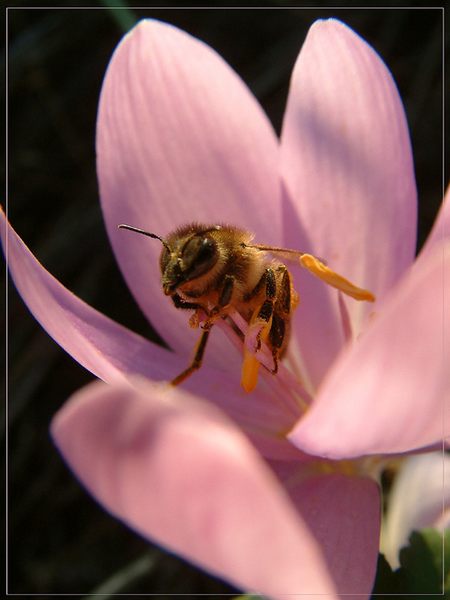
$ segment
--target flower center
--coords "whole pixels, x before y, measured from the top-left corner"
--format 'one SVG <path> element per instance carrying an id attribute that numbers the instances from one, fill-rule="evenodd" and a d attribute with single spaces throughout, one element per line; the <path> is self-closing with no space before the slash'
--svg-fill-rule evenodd
<path id="1" fill-rule="evenodd" d="M 273 322 L 271 317 L 266 323 L 259 322 L 255 317 L 258 311 L 256 311 L 244 333 L 244 356 L 242 368 L 241 384 L 246 392 L 250 392 L 256 387 L 260 363 L 271 369 L 267 364 L 266 351 L 270 348 L 269 335 Z M 356 300 L 374 302 L 375 296 L 369 291 L 357 286 L 325 265 L 321 260 L 311 254 L 297 253 L 297 257 L 301 265 L 324 282 Z M 298 303 L 298 296 L 291 287 L 291 297 L 296 299 L 290 305 L 290 310 L 283 318 L 290 319 Z M 342 300 L 340 304 L 342 310 Z M 272 374 L 277 371 L 272 370 Z M 271 360 L 269 357 L 269 365 Z"/>

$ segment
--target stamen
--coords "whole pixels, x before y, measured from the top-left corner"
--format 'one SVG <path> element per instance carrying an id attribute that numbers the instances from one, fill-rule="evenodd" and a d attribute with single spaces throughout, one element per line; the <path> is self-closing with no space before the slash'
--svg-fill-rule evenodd
<path id="1" fill-rule="evenodd" d="M 249 393 L 253 391 L 256 386 L 258 380 L 259 362 L 253 354 L 244 346 L 244 357 L 242 365 L 242 369 L 241 384 L 245 392 Z"/>
<path id="2" fill-rule="evenodd" d="M 351 341 L 353 338 L 352 326 L 351 321 L 348 310 L 343 297 L 342 293 L 338 292 L 338 303 L 342 326 L 343 330 L 344 338 L 347 342 Z"/>
<path id="3" fill-rule="evenodd" d="M 314 275 L 325 282 L 357 300 L 373 302 L 375 301 L 375 297 L 370 291 L 356 286 L 348 280 L 343 277 L 332 270 L 315 257 L 309 254 L 303 254 L 300 258 L 300 264 L 307 269 Z"/>
<path id="4" fill-rule="evenodd" d="M 265 343 L 269 335 L 272 319 L 267 323 L 262 324 L 260 323 L 252 323 L 251 321 L 245 337 L 244 344 L 244 357 L 242 365 L 241 378 L 241 384 L 244 390 L 248 393 L 252 391 L 256 387 L 260 363 L 256 357 L 255 353 L 248 349 L 249 339 L 254 341 L 257 337 L 261 344 Z M 259 306 L 255 313 L 256 316 L 259 311 Z"/>
<path id="5" fill-rule="evenodd" d="M 278 367 L 278 373 L 275 378 L 271 373 L 269 363 L 266 364 L 265 359 L 270 357 L 270 352 L 264 343 L 258 353 L 258 358 L 262 365 L 266 365 L 267 369 L 262 370 L 261 374 L 266 384 L 273 392 L 273 400 L 283 407 L 283 411 L 288 411 L 296 421 L 312 402 L 312 397 L 305 389 L 302 382 L 285 366 L 284 361 L 280 361 Z M 242 352 L 243 348 L 242 342 L 242 338 L 248 330 L 248 325 L 241 315 L 235 311 L 231 311 L 228 321 L 221 320 L 216 324 L 224 333 L 233 344 L 238 351 Z"/>

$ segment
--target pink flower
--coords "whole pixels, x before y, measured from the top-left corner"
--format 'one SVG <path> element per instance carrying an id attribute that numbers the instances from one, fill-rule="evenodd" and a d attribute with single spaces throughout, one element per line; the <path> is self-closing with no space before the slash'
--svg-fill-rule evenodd
<path id="1" fill-rule="evenodd" d="M 416 193 L 409 137 L 403 109 L 390 74 L 373 50 L 341 22 L 318 21 L 310 30 L 295 67 L 280 141 L 247 87 L 213 50 L 176 28 L 157 21 L 143 21 L 119 44 L 106 74 L 98 117 L 97 153 L 101 200 L 108 232 L 121 269 L 139 305 L 174 351 L 163 350 L 100 314 L 64 289 L 36 260 L 8 225 L 1 227 L 10 269 L 19 292 L 39 322 L 76 360 L 109 385 L 95 383 L 75 394 L 53 420 L 52 431 L 56 444 L 77 476 L 106 509 L 137 531 L 242 588 L 278 598 L 285 594 L 371 594 L 379 545 L 380 503 L 376 477 L 384 456 L 436 445 L 449 431 L 448 311 L 450 210 L 447 198 L 428 242 L 415 263 Z M 159 243 L 116 229 L 123 222 L 164 235 L 172 228 L 195 219 L 207 222 L 228 222 L 254 231 L 257 242 L 295 248 L 324 257 L 335 270 L 377 294 L 375 306 L 345 299 L 306 272 L 292 269 L 302 301 L 293 321 L 292 339 L 285 365 L 276 377 L 264 372 L 255 392 L 247 396 L 238 384 L 242 349 L 235 351 L 232 331 L 214 327 L 202 369 L 177 389 L 165 384 L 186 367 L 198 333 L 188 329 L 186 311 L 177 310 L 162 296 L 158 267 Z"/>

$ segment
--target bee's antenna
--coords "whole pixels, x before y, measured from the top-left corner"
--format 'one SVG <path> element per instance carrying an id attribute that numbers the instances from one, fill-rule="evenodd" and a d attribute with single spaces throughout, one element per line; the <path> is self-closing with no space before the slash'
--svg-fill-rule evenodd
<path id="1" fill-rule="evenodd" d="M 171 252 L 171 249 L 167 243 L 164 239 L 157 235 L 135 227 L 125 224 L 119 224 L 118 227 L 120 229 L 125 229 L 145 235 L 154 239 L 155 239 L 159 240 L 168 251 Z"/>

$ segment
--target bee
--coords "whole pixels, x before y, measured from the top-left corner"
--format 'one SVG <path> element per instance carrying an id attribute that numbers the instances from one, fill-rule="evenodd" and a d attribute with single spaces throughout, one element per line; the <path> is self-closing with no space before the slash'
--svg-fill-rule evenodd
<path id="1" fill-rule="evenodd" d="M 257 384 L 259 365 L 257 354 L 264 343 L 271 353 L 273 361 L 272 374 L 277 374 L 279 361 L 287 347 L 292 316 L 299 302 L 299 298 L 293 286 L 291 273 L 283 262 L 271 256 L 297 261 L 315 275 L 340 290 L 358 300 L 374 301 L 374 296 L 369 291 L 359 288 L 327 267 L 323 261 L 312 255 L 280 247 L 253 244 L 253 235 L 248 231 L 229 225 L 207 225 L 192 223 L 178 228 L 164 238 L 150 232 L 121 223 L 118 228 L 129 230 L 160 241 L 162 248 L 160 257 L 161 281 L 164 294 L 170 298 L 176 308 L 194 311 L 189 321 L 191 327 L 198 327 L 201 321 L 202 333 L 196 346 L 192 360 L 188 367 L 172 380 L 171 384 L 175 386 L 180 384 L 201 367 L 208 339 L 214 323 L 219 319 L 226 319 L 236 311 L 248 324 L 247 337 L 252 331 L 253 353 L 249 350 L 245 339 L 241 383 L 246 392 L 251 392 Z"/>

